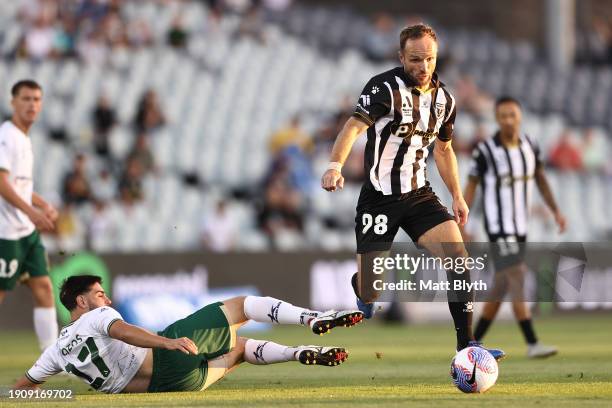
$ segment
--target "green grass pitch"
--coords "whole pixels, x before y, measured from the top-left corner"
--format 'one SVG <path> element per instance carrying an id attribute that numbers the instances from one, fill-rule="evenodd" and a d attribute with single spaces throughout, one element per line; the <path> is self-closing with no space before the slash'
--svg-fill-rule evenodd
<path id="1" fill-rule="evenodd" d="M 258 407 L 288 406 L 297 407 L 399 407 L 412 406 L 455 407 L 460 406 L 481 407 L 612 407 L 612 315 L 604 314 L 544 318 L 536 321 L 536 328 L 543 342 L 559 345 L 560 355 L 544 360 L 527 360 L 520 332 L 514 322 L 494 324 L 486 343 L 503 348 L 510 356 L 500 364 L 500 374 L 497 384 L 484 395 L 465 395 L 454 388 L 449 379 L 449 365 L 453 352 L 452 330 L 448 324 L 408 326 L 391 326 L 368 322 L 351 329 L 338 328 L 330 334 L 319 337 L 300 327 L 281 327 L 269 332 L 252 334 L 254 338 L 264 338 L 287 344 L 317 344 L 346 346 L 351 354 L 346 364 L 338 367 L 301 366 L 298 362 L 257 367 L 245 364 L 205 392 L 157 394 L 107 395 L 95 393 L 78 380 L 63 376 L 54 378 L 43 387 L 51 389 L 72 389 L 77 395 L 73 402 L 10 401 L 5 396 L 0 401 L 1 407 L 71 407 L 127 407 L 148 406 L 171 407 L 185 406 Z M 0 386 L 5 389 L 35 361 L 37 347 L 33 333 L 0 332 Z"/>

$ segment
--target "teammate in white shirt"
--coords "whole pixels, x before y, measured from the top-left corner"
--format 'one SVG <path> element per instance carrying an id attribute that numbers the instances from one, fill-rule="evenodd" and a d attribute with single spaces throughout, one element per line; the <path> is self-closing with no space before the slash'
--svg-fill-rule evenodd
<path id="1" fill-rule="evenodd" d="M 41 349 L 45 349 L 56 340 L 58 329 L 52 287 L 48 272 L 47 256 L 38 233 L 53 230 L 58 216 L 57 211 L 39 195 L 33 191 L 33 160 L 32 145 L 28 133 L 42 108 L 42 88 L 33 80 L 23 80 L 16 83 L 11 89 L 13 113 L 11 120 L 5 121 L 0 127 L 0 305 L 8 291 L 13 289 L 18 281 L 24 282 L 31 290 L 34 301 L 34 325 Z"/>
<path id="2" fill-rule="evenodd" d="M 304 346 L 289 347 L 270 342 L 237 337 L 236 330 L 250 319 L 261 322 L 281 324 L 299 324 L 309 327 L 316 334 L 323 334 L 338 326 L 348 327 L 361 322 L 363 315 L 358 311 L 332 311 L 323 313 L 302 308 L 271 297 L 238 297 L 208 305 L 183 319 L 179 320 L 157 334 L 125 322 L 119 313 L 110 307 L 111 303 L 100 284 L 101 278 L 90 275 L 68 277 L 61 287 L 60 301 L 71 313 L 71 323 L 63 328 L 55 344 L 44 351 L 37 361 L 16 384 L 14 388 L 35 388 L 52 375 L 65 371 L 78 376 L 94 389 L 106 393 L 139 392 L 194 391 L 204 390 L 242 362 L 260 365 L 294 361 L 307 365 L 337 366 L 348 358 L 345 349 L 338 347 Z"/>

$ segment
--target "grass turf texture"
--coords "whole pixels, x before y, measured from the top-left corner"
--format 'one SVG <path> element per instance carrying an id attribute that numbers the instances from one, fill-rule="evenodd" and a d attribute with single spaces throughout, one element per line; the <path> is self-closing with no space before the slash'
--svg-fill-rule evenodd
<path id="1" fill-rule="evenodd" d="M 285 344 L 317 344 L 346 346 L 351 354 L 347 363 L 338 367 L 316 367 L 290 363 L 267 366 L 253 366 L 245 364 L 205 392 L 117 395 L 103 395 L 90 390 L 81 381 L 64 376 L 54 378 L 42 387 L 49 389 L 72 389 L 77 395 L 73 402 L 11 401 L 4 397 L 0 401 L 2 407 L 40 407 L 63 406 L 94 407 L 103 406 L 124 407 L 149 406 L 172 407 L 197 405 L 231 407 L 307 406 L 312 407 L 386 407 L 423 406 L 448 407 L 467 403 L 471 407 L 487 406 L 500 407 L 612 407 L 612 318 L 609 314 L 543 318 L 536 322 L 536 329 L 543 342 L 559 346 L 560 354 L 547 360 L 528 360 L 525 356 L 525 347 L 516 323 L 495 323 L 487 339 L 487 344 L 503 348 L 510 357 L 501 363 L 498 383 L 484 395 L 464 395 L 452 385 L 449 376 L 449 365 L 453 352 L 452 330 L 449 325 L 390 326 L 369 322 L 350 329 L 339 328 L 321 338 L 300 327 L 281 327 L 269 332 L 252 334 L 254 338 L 270 339 Z M 34 333 L 0 332 L 0 387 L 10 386 L 37 358 Z"/>

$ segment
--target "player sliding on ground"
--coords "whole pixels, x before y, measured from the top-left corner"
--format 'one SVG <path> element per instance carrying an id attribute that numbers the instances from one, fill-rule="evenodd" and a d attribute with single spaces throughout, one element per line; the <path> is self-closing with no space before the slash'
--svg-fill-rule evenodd
<path id="1" fill-rule="evenodd" d="M 101 279 L 95 276 L 84 275 L 67 278 L 61 287 L 60 300 L 71 313 L 71 323 L 63 328 L 56 343 L 45 350 L 38 360 L 15 385 L 15 388 L 34 388 L 53 375 L 65 371 L 76 375 L 96 390 L 107 393 L 136 392 L 197 391 L 206 389 L 244 361 L 257 365 L 296 361 L 306 365 L 337 366 L 348 358 L 345 348 L 317 346 L 285 346 L 269 341 L 249 339 L 237 336 L 236 330 L 249 320 L 268 323 L 305 325 L 316 334 L 323 334 L 338 326 L 350 327 L 360 322 L 363 316 L 360 311 L 341 311 L 319 312 L 298 307 L 278 299 L 254 296 L 238 297 L 205 306 L 191 315 L 172 324 L 157 335 L 137 326 L 126 323 L 118 312 L 114 310 L 100 283 Z"/>

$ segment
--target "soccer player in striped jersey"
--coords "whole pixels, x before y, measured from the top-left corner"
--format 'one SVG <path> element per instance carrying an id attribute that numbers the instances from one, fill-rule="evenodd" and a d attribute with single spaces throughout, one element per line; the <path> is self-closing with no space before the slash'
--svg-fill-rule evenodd
<path id="1" fill-rule="evenodd" d="M 467 256 L 458 225 L 467 222 L 468 210 L 459 183 L 456 159 L 451 143 L 456 112 L 455 99 L 440 80 L 435 72 L 438 44 L 436 32 L 422 23 L 404 29 L 400 34 L 399 59 L 402 65 L 372 77 L 364 88 L 352 117 L 348 119 L 334 143 L 328 168 L 322 177 L 322 187 L 329 192 L 342 188 L 344 181 L 341 170 L 358 136 L 367 132 L 364 165 L 367 178 L 362 188 L 357 206 L 356 229 L 358 271 L 352 281 L 359 308 L 368 319 L 373 315 L 373 305 L 379 294 L 374 288 L 373 260 L 387 254 L 399 229 L 403 228 L 413 241 L 435 256 L 457 258 Z M 471 323 L 473 294 L 470 290 L 449 292 L 449 307 L 454 323 L 457 340 L 457 350 L 476 344 L 473 337 Z M 428 147 L 435 141 L 434 154 L 439 172 L 453 198 L 453 215 L 443 206 L 426 179 L 426 159 L 429 153 Z M 449 280 L 470 281 L 469 272 L 461 274 L 448 270 Z M 499 359 L 505 354 L 500 350 L 490 350 Z"/>
<path id="2" fill-rule="evenodd" d="M 495 117 L 500 129 L 493 137 L 479 143 L 474 150 L 469 179 L 464 196 L 468 206 L 472 206 L 478 185 L 482 186 L 484 225 L 489 241 L 495 243 L 493 257 L 496 270 L 495 287 L 492 292 L 496 299 L 485 303 L 482 315 L 474 333 L 477 340 L 482 339 L 498 311 L 505 292 L 510 289 L 513 300 L 512 304 L 514 313 L 528 346 L 528 356 L 532 358 L 539 357 L 547 357 L 558 353 L 556 348 L 539 343 L 535 333 L 529 308 L 523 299 L 523 285 L 526 266 L 523 259 L 528 227 L 529 208 L 534 181 L 552 213 L 561 233 L 566 229 L 566 221 L 556 203 L 544 173 L 537 144 L 528 136 L 521 132 L 521 107 L 516 99 L 509 97 L 500 97 L 495 103 Z"/>
<path id="3" fill-rule="evenodd" d="M 236 330 L 249 320 L 277 324 L 291 324 L 307 326 L 314 334 L 324 334 L 338 326 L 350 327 L 361 321 L 363 315 L 358 311 L 338 311 L 320 312 L 302 308 L 276 298 L 252 296 L 237 297 L 208 305 L 169 326 L 157 334 L 125 322 L 117 311 L 110 307 L 111 302 L 103 290 L 100 277 L 89 275 L 71 276 L 64 282 L 60 291 L 60 301 L 70 311 L 72 323 L 63 327 L 56 342 L 45 350 L 36 362 L 14 386 L 18 389 L 35 389 L 53 375 L 64 371 L 74 375 L 96 390 L 106 393 L 187 391 L 204 390 L 243 362 L 259 365 L 296 361 L 306 365 L 336 366 L 344 362 L 348 355 L 342 347 L 302 346 L 285 346 L 269 341 L 249 339 L 237 335 Z"/>

